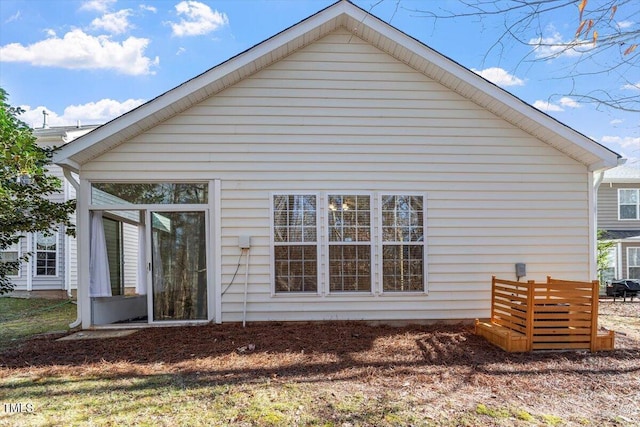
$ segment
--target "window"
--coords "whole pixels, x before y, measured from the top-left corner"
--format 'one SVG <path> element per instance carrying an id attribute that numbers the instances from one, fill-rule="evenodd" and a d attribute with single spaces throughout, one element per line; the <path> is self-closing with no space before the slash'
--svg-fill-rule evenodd
<path id="1" fill-rule="evenodd" d="M 639 204 L 640 198 L 638 189 L 619 189 L 618 194 L 619 218 L 621 220 L 629 219 L 634 220 L 640 219 L 639 212 L 640 214 Z"/>
<path id="2" fill-rule="evenodd" d="M 276 293 L 297 292 L 318 292 L 318 260 L 317 227 L 317 199 L 315 195 L 274 195 L 273 200 L 274 268 L 275 288 Z"/>
<path id="3" fill-rule="evenodd" d="M 382 219 L 382 266 L 383 292 L 424 291 L 424 212 L 422 196 L 395 195 L 383 195 L 381 199 Z"/>
<path id="4" fill-rule="evenodd" d="M 629 247 L 627 250 L 628 275 L 627 278 L 632 279 L 640 279 L 640 247 Z"/>
<path id="5" fill-rule="evenodd" d="M 7 273 L 8 276 L 18 277 L 20 273 L 18 260 L 20 256 L 19 251 L 19 243 L 15 243 L 0 251 L 0 261 L 4 263 L 17 263 L 15 267 L 10 269 Z"/>
<path id="6" fill-rule="evenodd" d="M 274 292 L 279 294 L 302 292 L 321 294 L 377 293 L 398 294 L 405 292 L 422 292 L 426 291 L 425 204 L 425 195 L 407 194 L 381 194 L 330 193 L 323 195 L 299 194 L 277 194 L 272 196 L 272 236 Z"/>
<path id="7" fill-rule="evenodd" d="M 208 203 L 208 184 L 204 183 L 92 183 L 92 204 L 108 205 L 149 204 L 204 204 Z"/>
<path id="8" fill-rule="evenodd" d="M 371 291 L 371 197 L 367 195 L 328 195 L 329 274 L 329 284 L 330 292 L 354 292 Z"/>
<path id="9" fill-rule="evenodd" d="M 57 243 L 58 233 L 48 234 L 38 232 L 36 235 L 36 276 L 57 276 Z"/>

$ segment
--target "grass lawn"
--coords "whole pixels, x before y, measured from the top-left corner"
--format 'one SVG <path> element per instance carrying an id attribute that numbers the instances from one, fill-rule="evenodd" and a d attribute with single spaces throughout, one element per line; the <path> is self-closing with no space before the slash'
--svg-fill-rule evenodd
<path id="1" fill-rule="evenodd" d="M 57 342 L 54 336 L 41 336 L 0 350 L 0 426 L 329 426 L 344 427 L 367 426 L 635 426 L 640 425 L 640 341 L 630 335 L 621 335 L 616 351 L 596 353 L 581 352 L 522 354 L 508 354 L 488 344 L 465 325 L 386 327 L 353 322 L 281 323 L 249 323 L 246 328 L 236 324 L 144 329 L 126 337 Z M 638 319 L 640 303 L 608 306 L 607 310 L 621 318 Z M 63 307 L 42 306 L 16 308 L 14 312 L 30 313 L 30 322 Z M 52 321 L 50 329 L 59 328 Z"/>
<path id="2" fill-rule="evenodd" d="M 67 300 L 27 299 L 3 297 L 0 300 L 0 351 L 17 345 L 25 339 L 34 335 L 53 332 L 65 332 L 69 330 L 68 324 L 75 320 L 77 308 L 75 304 Z"/>

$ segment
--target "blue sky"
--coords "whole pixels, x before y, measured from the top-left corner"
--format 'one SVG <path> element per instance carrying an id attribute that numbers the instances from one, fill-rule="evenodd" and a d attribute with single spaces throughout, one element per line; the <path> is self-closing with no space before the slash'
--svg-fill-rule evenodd
<path id="1" fill-rule="evenodd" d="M 9 102 L 25 109 L 23 120 L 35 127 L 42 126 L 42 111 L 47 110 L 50 126 L 103 123 L 155 97 L 332 4 L 334 0 L 170 0 L 1 0 L 0 5 L 0 84 L 10 95 Z M 577 8 L 564 9 L 549 15 L 539 27 L 539 37 L 531 33 L 529 45 L 506 41 L 502 49 L 491 49 L 504 30 L 502 17 L 433 20 L 420 11 L 432 11 L 438 14 L 465 10 L 459 0 L 354 0 L 357 5 L 468 68 L 472 69 L 527 102 L 628 158 L 628 165 L 640 167 L 640 114 L 611 109 L 585 102 L 577 94 L 603 90 L 628 96 L 640 96 L 640 67 L 630 67 L 614 73 L 587 77 L 582 74 L 593 71 L 574 49 L 549 60 L 532 60 L 573 39 L 579 21 Z M 619 16 L 631 17 L 616 24 L 627 28 L 639 25 L 640 14 L 619 12 Z M 615 60 L 616 51 L 603 60 Z M 578 81 L 570 78 L 576 73 L 582 75 Z M 541 38 L 546 46 L 535 45 Z"/>

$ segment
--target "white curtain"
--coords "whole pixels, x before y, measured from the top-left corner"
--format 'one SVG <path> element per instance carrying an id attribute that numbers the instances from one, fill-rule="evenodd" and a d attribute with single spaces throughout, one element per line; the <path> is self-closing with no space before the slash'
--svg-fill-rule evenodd
<path id="1" fill-rule="evenodd" d="M 147 295 L 147 268 L 146 245 L 146 229 L 144 224 L 138 224 L 138 274 L 136 288 L 136 293 L 140 295 Z"/>
<path id="2" fill-rule="evenodd" d="M 90 245 L 90 297 L 112 297 L 111 288 L 109 267 L 105 236 L 102 218 L 102 212 L 92 212 L 91 222 Z"/>

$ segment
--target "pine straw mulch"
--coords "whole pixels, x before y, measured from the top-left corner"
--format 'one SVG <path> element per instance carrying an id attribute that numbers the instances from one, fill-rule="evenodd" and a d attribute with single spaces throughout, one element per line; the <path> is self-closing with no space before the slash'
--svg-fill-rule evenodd
<path id="1" fill-rule="evenodd" d="M 341 387 L 343 391 L 362 390 L 410 393 L 412 397 L 429 405 L 430 410 L 466 410 L 480 403 L 523 408 L 538 413 L 550 413 L 569 419 L 601 420 L 609 426 L 612 419 L 620 420 L 621 425 L 640 425 L 640 331 L 617 335 L 616 350 L 609 352 L 554 352 L 519 354 L 508 354 L 475 336 L 471 325 L 446 325 L 372 326 L 358 322 L 277 323 L 249 323 L 245 329 L 239 324 L 208 325 L 195 327 L 147 328 L 122 338 L 73 341 L 56 341 L 54 336 L 39 337 L 0 354 L 0 377 L 22 375 L 34 378 L 50 376 L 94 376 L 104 378 L 116 378 L 164 374 L 179 375 L 199 384 L 234 384 L 269 381 L 278 382 L 318 383 L 322 387 Z M 631 302 L 602 302 L 600 311 L 602 320 L 612 316 L 636 321 L 640 316 L 640 301 Z"/>

